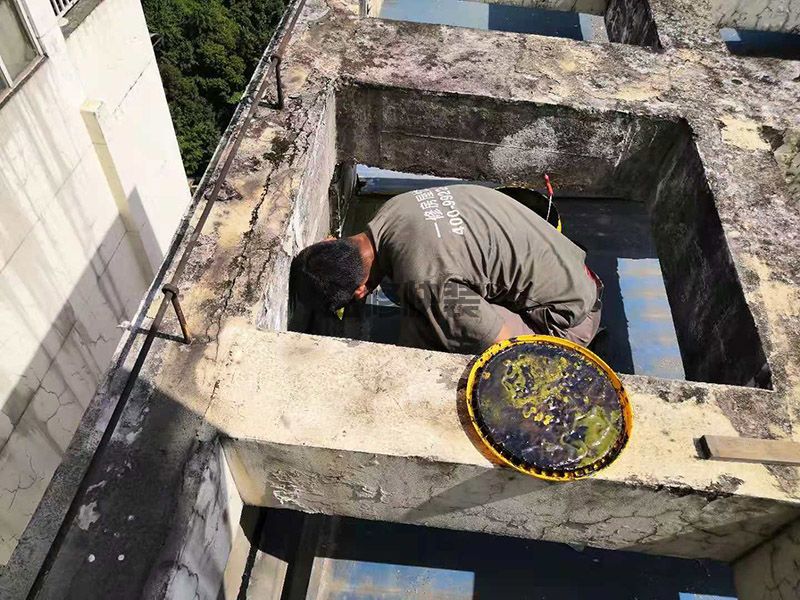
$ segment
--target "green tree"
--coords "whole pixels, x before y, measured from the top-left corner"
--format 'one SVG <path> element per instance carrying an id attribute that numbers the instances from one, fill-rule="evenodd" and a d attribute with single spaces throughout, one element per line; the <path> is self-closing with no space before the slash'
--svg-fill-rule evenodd
<path id="1" fill-rule="evenodd" d="M 285 0 L 142 0 L 149 29 L 161 38 L 156 54 L 187 175 L 198 177 L 206 167 L 251 75 L 285 10 Z"/>

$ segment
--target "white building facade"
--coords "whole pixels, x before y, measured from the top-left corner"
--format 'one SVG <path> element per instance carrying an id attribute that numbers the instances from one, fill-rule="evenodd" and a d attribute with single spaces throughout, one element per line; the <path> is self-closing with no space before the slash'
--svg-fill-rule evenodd
<path id="1" fill-rule="evenodd" d="M 133 317 L 144 293 L 158 269 L 191 197 L 140 0 L 0 0 L 0 357 L 0 565 L 8 564 L 53 476 L 112 357 L 123 330 L 119 325 Z"/>

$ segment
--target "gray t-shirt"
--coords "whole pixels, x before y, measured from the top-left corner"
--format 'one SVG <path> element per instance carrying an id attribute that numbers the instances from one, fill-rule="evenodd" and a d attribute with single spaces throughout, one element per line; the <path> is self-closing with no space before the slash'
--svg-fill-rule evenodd
<path id="1" fill-rule="evenodd" d="M 496 304 L 520 314 L 539 331 L 564 330 L 581 322 L 592 308 L 597 298 L 597 288 L 586 272 L 584 252 L 534 212 L 506 195 L 489 188 L 465 184 L 413 191 L 391 198 L 367 225 L 376 246 L 378 263 L 386 276 L 394 283 L 399 301 L 406 311 L 401 332 L 401 344 L 462 352 L 479 352 L 492 344 L 501 329 L 503 319 L 491 305 Z"/>

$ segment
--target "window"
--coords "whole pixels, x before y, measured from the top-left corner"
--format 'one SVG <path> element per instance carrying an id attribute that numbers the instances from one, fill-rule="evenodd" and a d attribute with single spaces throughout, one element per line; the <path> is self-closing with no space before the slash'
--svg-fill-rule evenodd
<path id="1" fill-rule="evenodd" d="M 11 87 L 15 84 L 38 57 L 39 53 L 25 21 L 19 8 L 14 0 L 0 0 L 0 90 Z"/>
<path id="2" fill-rule="evenodd" d="M 77 2 L 77 0 L 50 0 L 52 6 L 55 14 L 59 17 L 64 16 L 66 12 L 70 10 Z"/>

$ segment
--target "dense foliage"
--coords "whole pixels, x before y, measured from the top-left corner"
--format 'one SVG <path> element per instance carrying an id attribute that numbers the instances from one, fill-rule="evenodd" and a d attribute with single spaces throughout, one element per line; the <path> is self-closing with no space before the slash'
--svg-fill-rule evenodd
<path id="1" fill-rule="evenodd" d="M 142 0 L 149 30 L 162 38 L 156 49 L 159 66 L 187 175 L 196 177 L 202 174 L 262 53 L 279 21 L 285 6 L 285 0 Z"/>

